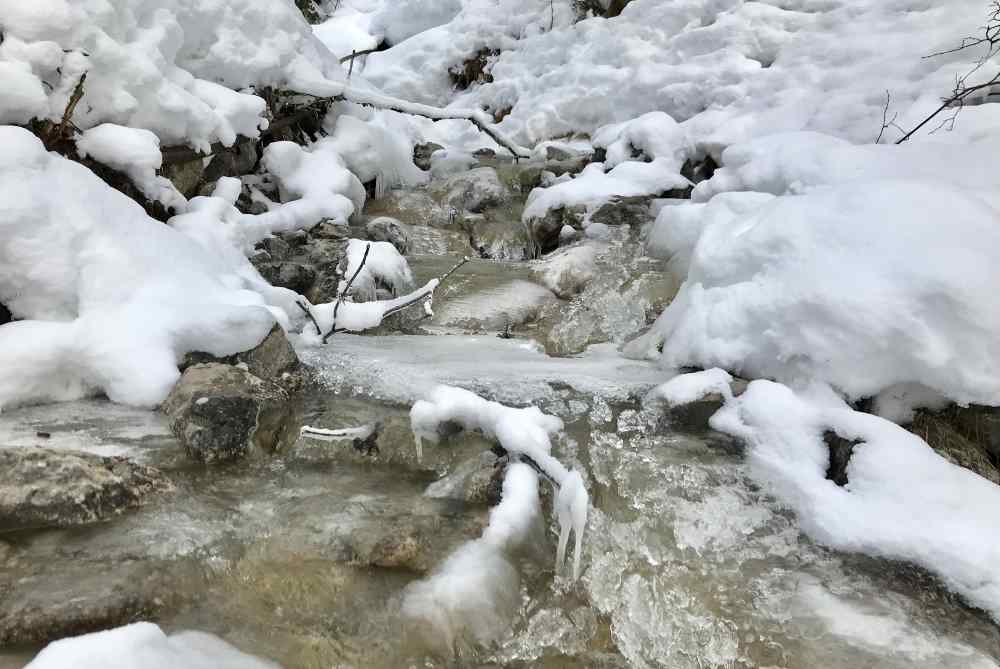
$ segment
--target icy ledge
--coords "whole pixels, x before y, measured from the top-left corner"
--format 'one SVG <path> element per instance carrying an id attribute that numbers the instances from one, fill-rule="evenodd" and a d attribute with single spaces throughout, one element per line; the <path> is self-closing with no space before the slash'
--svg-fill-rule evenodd
<path id="1" fill-rule="evenodd" d="M 507 467 L 501 502 L 491 512 L 489 523 L 481 537 L 460 547 L 428 578 L 407 588 L 403 606 L 404 616 L 429 628 L 432 638 L 442 641 L 451 649 L 457 640 L 468 638 L 481 644 L 493 640 L 507 627 L 502 623 L 515 611 L 519 601 L 518 574 L 508 557 L 527 542 L 540 517 L 537 469 L 559 487 L 555 503 L 560 529 L 556 568 L 562 568 L 570 532 L 575 534 L 573 579 L 579 579 L 583 529 L 587 520 L 589 497 L 579 473 L 568 469 L 551 455 L 550 435 L 562 431 L 563 421 L 534 407 L 517 409 L 487 400 L 461 388 L 437 386 L 427 400 L 416 401 L 411 411 L 411 426 L 421 455 L 423 438 L 437 444 L 441 427 L 446 423 L 456 423 L 466 430 L 480 430 L 488 437 L 496 439 L 515 459 L 521 458 L 532 463 L 516 462 Z"/>
<path id="2" fill-rule="evenodd" d="M 800 391 L 770 381 L 756 380 L 737 398 L 728 393 L 728 374 L 718 369 L 675 377 L 650 395 L 674 405 L 692 401 L 712 392 L 722 392 L 726 403 L 710 420 L 711 427 L 746 441 L 752 475 L 795 511 L 804 531 L 817 541 L 837 549 L 912 562 L 936 574 L 944 584 L 1000 622 L 1000 528 L 994 514 L 1000 506 L 1000 488 L 971 472 L 949 463 L 915 435 L 882 418 L 852 410 L 826 386 L 815 385 Z M 822 436 L 827 429 L 850 441 L 858 441 L 847 469 L 849 483 L 842 488 L 826 478 L 829 452 Z"/>

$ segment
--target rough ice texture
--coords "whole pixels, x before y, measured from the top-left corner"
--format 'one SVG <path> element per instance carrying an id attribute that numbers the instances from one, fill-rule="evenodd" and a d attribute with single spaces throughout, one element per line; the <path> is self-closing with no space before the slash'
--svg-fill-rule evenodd
<path id="1" fill-rule="evenodd" d="M 199 632 L 181 632 L 167 636 L 156 624 L 141 622 L 110 630 L 65 639 L 50 643 L 25 669 L 134 669 L 138 667 L 145 669 L 267 669 L 280 669 L 277 664 L 243 653 L 215 636 Z"/>
<path id="2" fill-rule="evenodd" d="M 952 90 L 956 74 L 963 74 L 979 54 L 959 53 L 926 59 L 927 54 L 952 48 L 961 36 L 977 33 L 984 19 L 985 3 L 980 0 L 958 0 L 944 4 L 913 0 L 888 3 L 877 0 L 790 0 L 780 3 L 747 2 L 743 0 L 632 0 L 618 18 L 594 18 L 574 23 L 570 3 L 550 3 L 537 0 L 464 0 L 462 10 L 450 22 L 419 34 L 371 58 L 364 75 L 389 94 L 430 103 L 469 107 L 480 104 L 493 111 L 508 111 L 500 126 L 526 144 L 575 132 L 591 132 L 604 125 L 628 120 L 659 109 L 685 125 L 699 146 L 712 150 L 752 137 L 783 131 L 810 129 L 871 143 L 879 131 L 886 90 L 892 91 L 892 113 L 899 112 L 898 125 L 908 127 L 940 103 L 939 95 Z M 500 52 L 489 63 L 490 80 L 456 95 L 447 73 L 485 48 Z M 893 140 L 900 134 L 890 129 L 884 139 Z"/>
<path id="3" fill-rule="evenodd" d="M 1000 622 L 1000 578 L 995 567 L 1000 557 L 1000 532 L 993 512 L 1000 504 L 1000 487 L 942 458 L 917 436 L 882 418 L 852 410 L 827 389 L 815 385 L 798 393 L 780 384 L 762 380 L 752 382 L 742 396 L 727 399 L 726 405 L 710 419 L 712 427 L 745 440 L 752 473 L 782 501 L 797 512 L 801 526 L 813 538 L 834 548 L 913 562 L 935 573 L 946 585 Z M 847 469 L 848 483 L 842 488 L 826 477 L 830 453 L 822 434 L 828 430 L 847 440 L 858 441 Z"/>
<path id="4" fill-rule="evenodd" d="M 150 407 L 163 400 L 178 377 L 177 362 L 187 351 L 198 350 L 224 356 L 254 347 L 265 337 L 277 318 L 284 320 L 291 293 L 270 287 L 225 236 L 223 223 L 211 211 L 233 205 L 219 198 L 195 198 L 191 213 L 174 219 L 179 224 L 174 228 L 149 218 L 135 202 L 112 189 L 81 165 L 46 152 L 40 141 L 24 129 L 0 126 L 0 266 L 0 300 L 21 320 L 0 328 L 0 365 L 6 372 L 0 380 L 0 407 L 31 401 L 64 400 L 103 390 L 114 401 Z"/>
<path id="5" fill-rule="evenodd" d="M 5 94 L 0 100 L 0 122 L 25 123 L 33 117 L 59 119 L 83 72 L 87 72 L 83 99 L 73 117 L 74 124 L 84 129 L 106 122 L 152 130 L 167 144 L 184 143 L 205 149 L 214 140 L 232 145 L 237 135 L 256 136 L 264 122 L 264 99 L 238 90 L 253 85 L 281 86 L 311 78 L 344 79 L 338 61 L 316 39 L 291 0 L 261 3 L 248 0 L 225 0 L 209 3 L 180 0 L 140 0 L 128 3 L 1 0 L 0 15 L 4 17 L 4 40 L 0 48 L 0 80 Z"/>

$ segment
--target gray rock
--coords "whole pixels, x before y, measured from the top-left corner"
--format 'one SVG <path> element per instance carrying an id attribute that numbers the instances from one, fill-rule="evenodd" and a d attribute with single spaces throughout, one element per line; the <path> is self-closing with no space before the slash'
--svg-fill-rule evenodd
<path id="1" fill-rule="evenodd" d="M 296 249 L 306 245 L 309 241 L 309 234 L 303 230 L 296 230 L 290 232 L 280 233 L 277 235 L 291 247 L 291 248 Z"/>
<path id="2" fill-rule="evenodd" d="M 572 158 L 577 155 L 575 152 L 555 146 L 550 145 L 545 148 L 545 157 L 547 161 L 563 161 Z"/>
<path id="3" fill-rule="evenodd" d="M 32 447 L 0 448 L 0 531 L 47 527 L 65 527 L 100 521 L 144 504 L 152 494 L 171 489 L 169 481 L 156 469 L 134 463 L 124 458 L 99 456 L 80 452 Z"/>
<path id="4" fill-rule="evenodd" d="M 510 196 L 508 189 L 502 183 L 495 169 L 490 167 L 479 167 L 451 177 L 433 188 L 445 193 L 445 200 L 449 206 L 459 210 L 464 210 L 475 213 L 480 213 L 489 208 L 500 206 L 508 200 Z"/>
<path id="5" fill-rule="evenodd" d="M 371 241 L 388 241 L 402 254 L 408 254 L 411 246 L 409 234 L 401 222 L 393 218 L 385 216 L 381 216 L 368 221 L 365 227 L 367 239 Z"/>
<path id="6" fill-rule="evenodd" d="M 955 423 L 959 430 L 968 438 L 982 445 L 989 454 L 995 463 L 1000 463 L 1000 407 L 993 407 L 978 405 L 971 405 L 967 407 L 956 407 Z"/>
<path id="7" fill-rule="evenodd" d="M 469 242 L 473 249 L 480 257 L 497 260 L 525 260 L 531 258 L 531 244 L 523 224 L 512 225 L 508 222 L 491 220 L 490 218 L 472 218 L 466 217 L 465 223 L 469 230 Z"/>
<path id="8" fill-rule="evenodd" d="M 241 368 L 217 363 L 193 365 L 186 370 L 160 409 L 169 417 L 171 430 L 181 442 L 189 456 L 197 461 L 210 463 L 240 459 L 255 449 L 270 452 L 278 449 L 287 435 L 291 412 L 288 393 L 276 384 L 262 380 Z"/>
<path id="9" fill-rule="evenodd" d="M 431 165 L 431 157 L 434 152 L 443 149 L 441 145 L 431 142 L 418 144 L 414 147 L 413 154 L 413 162 L 419 168 L 426 171 L 430 169 Z"/>
<path id="10" fill-rule="evenodd" d="M 372 216 L 389 216 L 409 225 L 418 226 L 430 226 L 442 228 L 450 226 L 455 222 L 451 207 L 440 204 L 426 190 L 396 189 L 386 193 L 380 200 L 370 201 L 366 206 L 365 213 Z"/>
<path id="11" fill-rule="evenodd" d="M 826 477 L 843 488 L 848 482 L 847 468 L 855 447 L 863 442 L 856 440 L 849 440 L 842 437 L 832 430 L 828 430 L 823 433 L 823 439 L 829 450 L 829 461 Z"/>
<path id="12" fill-rule="evenodd" d="M 256 267 L 265 280 L 277 287 L 287 288 L 298 293 L 306 293 L 312 286 L 316 279 L 316 271 L 308 265 L 302 263 L 286 261 L 279 262 L 263 262 Z"/>
<path id="13" fill-rule="evenodd" d="M 161 175 L 167 178 L 184 196 L 189 198 L 197 195 L 204 181 L 205 167 L 203 158 L 198 157 L 193 160 L 182 162 L 164 162 L 160 171 Z"/>
<path id="14" fill-rule="evenodd" d="M 269 257 L 269 261 L 281 261 L 288 260 L 291 255 L 291 248 L 289 244 L 279 237 L 273 236 L 262 241 L 257 248 L 266 252 Z"/>
<path id="15" fill-rule="evenodd" d="M 711 393 L 696 401 L 681 405 L 667 407 L 665 416 L 671 427 L 685 431 L 696 432 L 701 432 L 709 429 L 709 419 L 724 405 L 724 399 L 720 393 Z M 746 390 L 748 383 L 745 379 L 734 378 L 730 385 L 733 396 L 739 396 Z"/>
<path id="16" fill-rule="evenodd" d="M 196 364 L 217 363 L 233 365 L 244 364 L 250 373 L 262 379 L 279 380 L 286 374 L 293 374 L 301 370 L 301 364 L 284 331 L 279 325 L 275 324 L 267 336 L 255 348 L 231 356 L 219 357 L 203 352 L 191 352 L 186 355 L 180 367 L 181 372 Z"/>
<path id="17" fill-rule="evenodd" d="M 56 570 L 41 566 L 36 573 L 5 583 L 0 577 L 0 596 L 4 603 L 0 610 L 0 647 L 44 644 L 57 639 L 113 628 L 129 623 L 152 618 L 175 598 L 176 587 L 165 574 L 163 564 L 131 561 L 117 564 L 74 563 L 62 564 Z"/>
<path id="18" fill-rule="evenodd" d="M 553 251 L 559 246 L 560 239 L 563 235 L 563 227 L 569 227 L 575 229 L 579 226 L 571 213 L 566 208 L 549 209 L 544 216 L 531 218 L 527 220 L 526 226 L 529 237 L 535 246 L 538 253 L 543 254 Z"/>
<path id="19" fill-rule="evenodd" d="M 599 223 L 613 227 L 627 225 L 638 227 L 650 220 L 649 203 L 649 198 L 641 197 L 634 198 L 620 198 L 604 204 L 599 207 L 591 214 L 590 219 L 591 223 Z"/>
<path id="20" fill-rule="evenodd" d="M 349 226 L 343 223 L 336 223 L 332 221 L 323 221 L 312 228 L 309 233 L 310 237 L 319 239 L 332 240 L 343 240 L 348 239 L 351 237 Z"/>
<path id="21" fill-rule="evenodd" d="M 940 412 L 918 411 L 907 429 L 919 436 L 940 455 L 952 463 L 970 470 L 1000 486 L 1000 455 L 997 450 L 997 440 L 1000 435 L 1000 422 L 996 408 L 973 405 L 969 407 L 953 407 Z"/>
<path id="22" fill-rule="evenodd" d="M 11 322 L 13 320 L 11 312 L 7 308 L 7 307 L 0 302 L 0 325 Z"/>

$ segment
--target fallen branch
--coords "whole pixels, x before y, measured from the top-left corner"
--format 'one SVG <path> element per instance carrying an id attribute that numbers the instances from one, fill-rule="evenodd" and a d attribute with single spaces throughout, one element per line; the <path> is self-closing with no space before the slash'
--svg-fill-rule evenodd
<path id="1" fill-rule="evenodd" d="M 372 48 L 358 51 L 359 50 L 352 51 L 352 53 L 339 59 L 340 64 L 350 61 L 352 61 L 356 58 L 379 52 L 384 49 L 380 45 Z"/>
<path id="2" fill-rule="evenodd" d="M 296 305 L 307 315 L 312 322 L 316 329 L 317 335 L 321 335 L 322 331 L 317 321 L 308 307 L 300 301 L 296 301 Z"/>
<path id="3" fill-rule="evenodd" d="M 382 318 L 389 316 L 432 296 L 437 287 L 452 274 L 469 261 L 470 259 L 467 255 L 459 262 L 437 280 L 433 287 L 429 287 L 430 283 L 418 294 L 405 302 L 387 309 Z"/>
<path id="4" fill-rule="evenodd" d="M 358 267 L 347 283 L 345 287 L 338 297 L 337 301 L 334 308 L 332 323 L 330 329 L 323 337 L 322 341 L 325 345 L 328 340 L 336 331 L 337 316 L 340 308 L 355 280 L 365 266 L 371 247 L 370 243 L 366 244 L 364 255 Z"/>
<path id="5" fill-rule="evenodd" d="M 965 87 L 960 79 L 952 96 L 944 100 L 938 108 L 894 143 L 899 144 L 907 140 L 941 113 L 947 109 L 954 108 L 955 112 L 951 119 L 946 119 L 941 125 L 947 124 L 949 120 L 953 123 L 955 117 L 964 106 L 965 99 L 975 92 L 995 86 L 1000 84 L 1000 73 L 996 73 L 989 81 L 973 86 Z"/>
<path id="6" fill-rule="evenodd" d="M 300 430 L 300 436 L 321 441 L 333 442 L 350 440 L 354 449 L 368 455 L 379 452 L 377 441 L 381 428 L 381 424 L 378 422 L 353 428 L 344 428 L 337 430 L 333 430 L 303 426 Z"/>

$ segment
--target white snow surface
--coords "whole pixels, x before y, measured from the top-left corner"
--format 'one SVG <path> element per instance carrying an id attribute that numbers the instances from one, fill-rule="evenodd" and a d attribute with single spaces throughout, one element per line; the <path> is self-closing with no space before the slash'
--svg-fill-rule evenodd
<path id="1" fill-rule="evenodd" d="M 650 334 L 630 344 L 629 354 L 655 354 L 653 348 L 663 344 L 662 362 L 670 368 L 719 366 L 749 378 L 767 377 L 787 381 L 815 379 L 829 383 L 851 398 L 870 396 L 906 385 L 918 385 L 961 403 L 1000 404 L 1000 309 L 992 292 L 1000 280 L 1000 229 L 994 176 L 982 167 L 996 144 L 986 141 L 957 147 L 928 142 L 905 147 L 855 147 L 831 138 L 794 135 L 734 147 L 723 154 L 735 163 L 699 186 L 704 194 L 716 183 L 790 194 L 777 197 L 750 193 L 718 195 L 708 202 L 664 207 L 649 236 L 657 252 L 690 264 L 687 279 L 675 301 L 662 314 Z"/>
<path id="2" fill-rule="evenodd" d="M 159 137 L 147 130 L 104 123 L 82 132 L 76 139 L 76 147 L 82 157 L 90 156 L 95 160 L 126 174 L 146 197 L 153 201 L 158 201 L 177 212 L 185 211 L 188 201 L 167 178 L 156 175 L 162 164 Z"/>
<path id="3" fill-rule="evenodd" d="M 32 401 L 66 400 L 103 390 L 113 401 L 142 406 L 158 405 L 178 378 L 177 362 L 187 351 L 199 350 L 223 356 L 251 348 L 263 339 L 277 319 L 285 323 L 295 294 L 269 286 L 231 242 L 216 211 L 233 208 L 231 202 L 218 197 L 193 199 L 190 213 L 174 218 L 172 227 L 149 218 L 138 204 L 109 187 L 83 166 L 44 151 L 41 142 L 26 130 L 0 126 L 0 216 L 0 300 L 21 320 L 0 328 L 0 366 L 9 372 L 0 383 L 0 407 Z"/>
<path id="4" fill-rule="evenodd" d="M 1000 487 L 942 458 L 917 436 L 886 420 L 850 409 L 832 390 L 817 383 L 798 391 L 770 381 L 757 380 L 739 397 L 726 396 L 726 404 L 709 421 L 713 428 L 740 438 L 747 444 L 752 475 L 798 514 L 802 529 L 819 542 L 838 549 L 912 562 L 934 572 L 947 586 L 1000 621 L 1000 580 L 995 567 L 1000 556 L 1000 532 L 992 512 L 1000 502 Z M 858 441 L 847 469 L 848 483 L 842 488 L 826 478 L 830 452 L 821 435 L 829 430 L 845 439 Z M 679 400 L 680 388 L 711 390 L 712 382 L 725 379 L 725 373 L 715 369 L 692 379 L 676 378 L 658 393 Z"/>
<path id="5" fill-rule="evenodd" d="M 312 79 L 343 80 L 342 71 L 335 57 L 317 40 L 291 0 L 261 3 L 250 0 L 220 0 L 208 3 L 191 0 L 137 0 L 129 2 L 54 0 L 1 0 L 0 13 L 4 20 L 4 40 L 0 48 L 0 81 L 6 94 L 0 99 L 0 122 L 25 123 L 33 117 L 59 120 L 81 76 L 86 73 L 83 97 L 74 114 L 73 123 L 84 129 L 106 122 L 151 130 L 166 144 L 186 144 L 205 149 L 215 140 L 230 145 L 238 134 L 254 137 L 264 125 L 264 99 L 242 90 L 249 86 L 284 86 Z"/>
<path id="6" fill-rule="evenodd" d="M 135 669 L 139 667 L 149 669 L 280 669 L 277 664 L 243 653 L 217 637 L 206 633 L 189 631 L 166 635 L 156 624 L 140 622 L 111 630 L 63 639 L 49 644 L 25 669 Z"/>
<path id="7" fill-rule="evenodd" d="M 952 90 L 956 75 L 964 74 L 980 54 L 966 52 L 927 58 L 923 56 L 954 47 L 963 36 L 977 33 L 986 18 L 987 3 L 977 0 L 929 3 L 924 0 L 763 0 L 632 0 L 618 18 L 575 21 L 571 3 L 545 0 L 462 0 L 462 10 L 449 22 L 418 34 L 371 58 L 363 74 L 386 93 L 430 104 L 482 105 L 491 111 L 509 111 L 500 127 L 525 144 L 573 133 L 592 133 L 601 126 L 630 120 L 650 111 L 662 111 L 683 124 L 697 146 L 709 150 L 770 133 L 810 129 L 861 142 L 872 142 L 878 134 L 887 90 L 891 91 L 891 114 L 898 112 L 897 124 L 906 129 L 940 103 L 940 95 Z M 485 48 L 500 52 L 488 64 L 492 80 L 456 94 L 447 72 Z M 893 141 L 900 133 L 890 128 L 884 139 Z"/>

